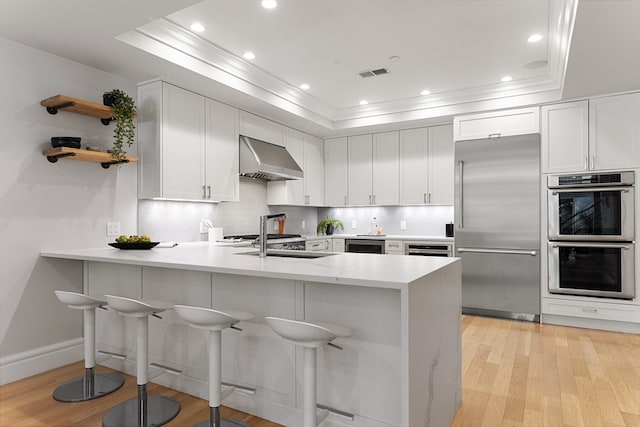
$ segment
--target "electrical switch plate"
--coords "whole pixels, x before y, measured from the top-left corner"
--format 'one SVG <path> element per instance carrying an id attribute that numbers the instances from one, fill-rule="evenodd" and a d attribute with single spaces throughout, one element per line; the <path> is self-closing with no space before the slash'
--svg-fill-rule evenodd
<path id="1" fill-rule="evenodd" d="M 120 222 L 107 222 L 106 225 L 106 235 L 109 236 L 118 236 L 121 234 L 120 227 Z"/>
<path id="2" fill-rule="evenodd" d="M 302 220 L 301 224 L 301 228 L 304 229 L 306 228 L 306 224 L 305 220 Z"/>
<path id="3" fill-rule="evenodd" d="M 402 230 L 406 230 L 407 227 L 406 222 L 405 220 L 401 220 L 400 225 L 400 229 Z"/>
<path id="4" fill-rule="evenodd" d="M 351 228 L 354 230 L 357 229 L 357 222 L 356 220 L 352 220 L 351 224 Z"/>

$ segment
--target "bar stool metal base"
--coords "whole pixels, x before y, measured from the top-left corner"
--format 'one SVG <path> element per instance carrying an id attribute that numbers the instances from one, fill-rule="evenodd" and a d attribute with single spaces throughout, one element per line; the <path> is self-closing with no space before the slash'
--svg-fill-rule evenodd
<path id="1" fill-rule="evenodd" d="M 102 427 L 153 427 L 163 425 L 175 418 L 180 410 L 180 406 L 177 400 L 164 396 L 153 395 L 147 398 L 145 385 L 138 385 L 138 398 L 126 401 L 110 409 L 104 416 L 102 422 Z"/>
<path id="2" fill-rule="evenodd" d="M 210 419 L 199 423 L 192 426 L 193 427 L 250 427 L 250 425 L 239 420 L 235 419 L 220 419 L 220 411 L 219 407 L 210 407 Z"/>
<path id="3" fill-rule="evenodd" d="M 58 401 L 63 402 L 80 402 L 90 400 L 104 396 L 120 388 L 124 383 L 124 379 L 121 375 L 114 373 L 94 374 L 94 368 L 85 368 L 85 376 L 76 378 L 66 382 L 56 388 L 53 393 L 53 398 Z"/>

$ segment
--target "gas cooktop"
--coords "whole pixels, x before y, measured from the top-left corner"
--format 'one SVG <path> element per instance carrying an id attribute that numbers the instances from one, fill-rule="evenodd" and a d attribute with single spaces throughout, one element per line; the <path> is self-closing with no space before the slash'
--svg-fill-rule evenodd
<path id="1" fill-rule="evenodd" d="M 259 234 L 246 234 L 244 235 L 232 235 L 224 236 L 225 240 L 229 239 L 230 240 L 254 240 L 258 238 Z M 301 238 L 302 236 L 298 234 L 268 234 L 267 237 L 268 240 L 285 239 Z"/>

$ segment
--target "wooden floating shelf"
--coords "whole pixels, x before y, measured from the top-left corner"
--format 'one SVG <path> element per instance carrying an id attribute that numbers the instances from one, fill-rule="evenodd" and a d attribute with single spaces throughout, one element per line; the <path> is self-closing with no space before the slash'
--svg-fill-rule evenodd
<path id="1" fill-rule="evenodd" d="M 77 149 L 65 147 L 58 147 L 43 151 L 43 155 L 47 157 L 50 162 L 55 163 L 60 158 L 68 158 L 74 160 L 78 160 L 101 163 L 102 167 L 105 169 L 114 164 L 139 162 L 138 157 L 132 156 L 126 156 L 125 160 L 120 162 L 116 161 L 112 158 L 111 153 L 81 149 Z"/>
<path id="2" fill-rule="evenodd" d="M 40 102 L 41 105 L 45 107 L 50 114 L 57 114 L 58 110 L 62 110 L 99 118 L 103 124 L 109 124 L 112 117 L 112 108 L 108 106 L 62 95 L 57 95 L 45 99 Z"/>

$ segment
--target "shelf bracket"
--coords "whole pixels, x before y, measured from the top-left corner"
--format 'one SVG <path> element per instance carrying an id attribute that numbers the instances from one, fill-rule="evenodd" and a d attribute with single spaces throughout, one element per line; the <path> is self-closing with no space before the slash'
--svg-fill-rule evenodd
<path id="1" fill-rule="evenodd" d="M 112 120 L 112 118 L 102 118 L 104 119 L 100 119 L 101 123 L 106 126 L 110 124 Z"/>
<path id="2" fill-rule="evenodd" d="M 52 163 L 56 163 L 60 157 L 61 158 L 72 156 L 75 156 L 76 154 L 72 152 L 67 152 L 69 153 L 62 153 L 58 155 L 52 156 L 47 156 L 47 160 Z"/>
<path id="3" fill-rule="evenodd" d="M 105 162 L 101 162 L 101 164 L 102 168 L 107 169 L 112 165 L 120 164 L 125 163 L 129 163 L 129 160 L 125 159 L 120 161 Z"/>
<path id="4" fill-rule="evenodd" d="M 57 114 L 58 110 L 74 106 L 77 104 L 74 102 L 68 101 L 70 102 L 65 102 L 54 106 L 48 107 L 46 107 L 47 112 L 52 115 L 53 115 Z"/>

